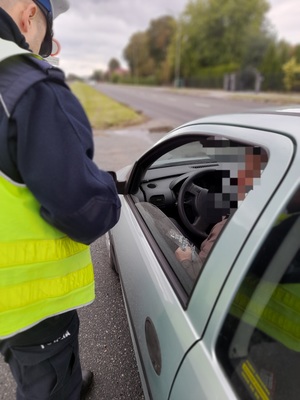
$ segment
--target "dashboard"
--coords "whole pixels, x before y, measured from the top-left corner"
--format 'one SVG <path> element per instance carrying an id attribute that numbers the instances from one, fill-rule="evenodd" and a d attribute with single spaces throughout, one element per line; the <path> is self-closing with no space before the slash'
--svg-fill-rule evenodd
<path id="1" fill-rule="evenodd" d="M 180 189 L 183 182 L 193 174 L 197 173 L 199 171 L 210 171 L 218 168 L 218 163 L 210 163 L 200 164 L 183 165 L 152 169 L 148 170 L 143 180 L 140 185 L 140 190 L 137 196 L 140 201 L 145 201 L 153 204 L 162 209 L 172 207 L 177 205 L 178 195 Z M 204 174 L 196 183 L 202 187 L 209 188 L 213 183 L 210 178 L 206 178 Z"/>

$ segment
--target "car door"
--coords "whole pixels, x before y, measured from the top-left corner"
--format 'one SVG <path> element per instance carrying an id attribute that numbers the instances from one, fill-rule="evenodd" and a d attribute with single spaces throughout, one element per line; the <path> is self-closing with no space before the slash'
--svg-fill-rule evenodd
<path id="1" fill-rule="evenodd" d="M 114 244 L 119 250 L 118 256 L 127 259 L 128 263 L 123 259 L 123 264 L 119 261 L 120 268 L 119 272 L 133 340 L 142 380 L 145 396 L 154 399 L 167 399 L 177 368 L 185 354 L 195 341 L 199 340 L 199 335 L 191 328 L 189 319 L 169 279 L 181 290 L 176 280 L 171 277 L 167 277 L 161 265 L 166 262 L 161 251 L 150 235 L 141 226 L 143 222 L 140 216 L 130 216 L 130 212 L 126 212 L 126 208 L 134 207 L 128 199 L 123 199 L 123 210 L 121 218 L 128 218 L 128 221 L 121 221 L 113 235 Z M 133 240 L 121 242 L 122 237 L 129 237 Z"/>
<path id="2" fill-rule="evenodd" d="M 173 140 L 188 141 L 196 135 L 213 135 L 221 138 L 225 136 L 234 139 L 247 137 L 272 151 L 272 167 L 264 173 L 262 184 L 263 189 L 259 190 L 256 198 L 250 193 L 244 206 L 236 212 L 216 244 L 194 289 L 187 294 L 182 283 L 174 273 L 168 262 L 168 258 L 160 243 L 154 239 L 152 232 L 137 206 L 134 197 L 130 192 L 121 197 L 122 211 L 120 223 L 112 230 L 112 239 L 118 251 L 117 257 L 120 268 L 120 276 L 139 368 L 146 397 L 159 400 L 169 399 L 171 391 L 173 396 L 186 378 L 185 367 L 189 363 L 190 378 L 186 381 L 193 384 L 193 388 L 187 387 L 196 394 L 188 397 L 173 397 L 178 399 L 187 398 L 194 399 L 202 386 L 204 394 L 206 385 L 205 379 L 213 377 L 214 363 L 209 362 L 210 356 L 204 344 L 201 340 L 214 307 L 228 274 L 248 235 L 278 185 L 278 181 L 286 172 L 293 154 L 293 145 L 289 139 L 282 137 L 280 146 L 275 146 L 267 132 L 262 136 L 260 130 L 223 126 L 208 126 L 183 127 Z M 154 160 L 156 151 L 159 156 L 169 149 L 163 142 L 143 158 Z M 275 160 L 283 147 L 286 151 L 279 166 Z M 220 393 L 230 400 L 231 392 L 221 386 Z M 231 251 L 224 257 L 229 243 L 231 244 Z M 139 174 L 139 162 L 134 169 Z M 216 264 L 219 272 L 214 274 Z M 199 359 L 203 367 L 199 369 Z M 191 379 L 196 375 L 196 380 Z M 134 181 L 133 175 L 130 181 Z"/>

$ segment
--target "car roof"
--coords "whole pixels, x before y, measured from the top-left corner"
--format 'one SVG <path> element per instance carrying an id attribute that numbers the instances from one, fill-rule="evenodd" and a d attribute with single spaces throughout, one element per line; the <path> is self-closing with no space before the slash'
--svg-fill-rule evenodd
<path id="1" fill-rule="evenodd" d="M 263 130 L 288 136 L 292 138 L 299 144 L 300 140 L 300 105 L 296 106 L 276 107 L 247 111 L 248 112 L 233 114 L 225 114 L 205 117 L 203 118 L 194 120 L 184 124 L 180 128 L 195 125 L 220 125 L 235 126 Z M 173 132 L 175 133 L 178 128 Z"/>

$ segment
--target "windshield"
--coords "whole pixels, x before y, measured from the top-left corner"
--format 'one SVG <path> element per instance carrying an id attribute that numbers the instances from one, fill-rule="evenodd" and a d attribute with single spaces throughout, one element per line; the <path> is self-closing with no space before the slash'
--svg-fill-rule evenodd
<path id="1" fill-rule="evenodd" d="M 206 164 L 217 163 L 220 165 L 239 165 L 239 163 L 244 161 L 245 148 L 248 146 L 242 143 L 233 142 L 227 139 L 219 138 L 217 140 L 213 137 L 207 137 L 199 141 L 199 140 L 190 142 L 175 148 L 169 151 L 155 161 L 149 168 L 152 169 L 179 165 L 198 164 Z"/>
<path id="2" fill-rule="evenodd" d="M 200 141 L 194 141 L 181 146 L 174 149 L 166 153 L 161 157 L 156 160 L 150 167 L 152 169 L 167 166 L 184 164 L 195 163 L 208 163 L 215 162 L 214 157 L 207 154 Z"/>

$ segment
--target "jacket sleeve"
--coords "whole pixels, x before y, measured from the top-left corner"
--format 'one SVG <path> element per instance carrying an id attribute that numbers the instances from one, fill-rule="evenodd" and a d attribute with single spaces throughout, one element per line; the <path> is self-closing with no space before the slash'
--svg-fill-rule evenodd
<path id="1" fill-rule="evenodd" d="M 16 108 L 13 117 L 15 125 L 15 137 L 11 138 L 16 144 L 16 163 L 23 181 L 32 192 L 41 205 L 41 215 L 47 222 L 60 230 L 76 241 L 89 244 L 101 236 L 116 224 L 119 218 L 120 210 L 120 203 L 112 177 L 106 172 L 98 168 L 92 159 L 94 150 L 91 127 L 79 102 L 73 94 L 66 88 L 56 83 L 44 81 L 37 84 L 28 91 L 23 97 Z"/>

